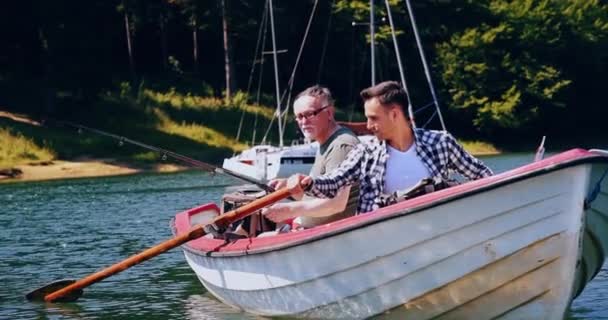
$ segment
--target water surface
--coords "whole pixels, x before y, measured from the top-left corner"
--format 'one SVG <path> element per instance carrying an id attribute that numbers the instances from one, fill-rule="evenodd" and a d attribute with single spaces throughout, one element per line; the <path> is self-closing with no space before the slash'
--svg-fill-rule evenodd
<path id="1" fill-rule="evenodd" d="M 197 172 L 183 172 L 174 174 L 161 174 L 9 184 L 0 184 L 0 312 L 0 319 L 253 319 L 257 317 L 236 311 L 212 298 L 204 289 L 186 263 L 181 250 L 175 249 L 85 289 L 85 295 L 75 303 L 49 304 L 27 302 L 24 296 L 28 291 L 58 279 L 69 278 L 81 278 L 171 237 L 169 223 L 175 213 L 206 202 L 218 202 L 225 186 L 236 183 L 234 179 Z M 572 306 L 570 319 L 608 319 L 608 264 L 603 269 Z M 497 173 L 530 161 L 532 157 L 529 153 L 484 158 Z"/>

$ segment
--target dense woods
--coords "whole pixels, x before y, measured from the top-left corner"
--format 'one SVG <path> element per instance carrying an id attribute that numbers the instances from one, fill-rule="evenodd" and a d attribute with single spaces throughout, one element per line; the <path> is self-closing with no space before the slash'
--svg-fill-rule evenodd
<path id="1" fill-rule="evenodd" d="M 275 90 L 269 10 L 269 0 L 140 0 L 38 1 L 6 1 L 0 13 L 0 26 L 4 35 L 0 47 L 0 107 L 23 112 L 53 114 L 67 112 L 66 105 L 77 106 L 83 111 L 108 90 L 116 89 L 126 82 L 135 95 L 138 87 L 151 86 L 166 90 L 172 87 L 185 94 L 219 96 L 245 92 L 252 102 L 258 90 L 264 95 L 263 103 L 273 107 Z M 602 133 L 608 109 L 603 95 L 608 87 L 608 3 L 598 0 L 428 0 L 411 2 L 431 73 L 449 129 L 462 135 L 500 142 L 519 137 L 530 137 L 536 141 L 541 134 L 575 138 Z M 360 110 L 359 91 L 370 85 L 369 0 L 273 0 L 272 10 L 275 27 L 280 92 L 286 91 L 310 18 L 311 25 L 293 81 L 293 94 L 314 83 L 326 84 L 335 92 L 339 108 L 346 114 Z M 417 49 L 405 1 L 390 0 L 391 8 L 410 92 L 416 108 L 429 104 L 432 100 Z M 384 1 L 376 0 L 376 80 L 400 80 Z M 432 113 L 428 108 L 419 114 L 424 123 Z M 436 118 L 428 126 L 438 128 Z"/>

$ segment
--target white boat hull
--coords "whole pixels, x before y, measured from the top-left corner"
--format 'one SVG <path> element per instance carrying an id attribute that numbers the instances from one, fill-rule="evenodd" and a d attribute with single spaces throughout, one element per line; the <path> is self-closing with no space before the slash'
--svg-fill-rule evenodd
<path id="1" fill-rule="evenodd" d="M 492 177 L 488 182 L 478 181 L 479 188 L 463 185 L 455 187 L 470 191 L 465 195 L 449 189 L 424 196 L 370 213 L 312 229 L 266 239 L 240 240 L 215 250 L 207 250 L 213 239 L 198 239 L 184 247 L 186 259 L 205 287 L 225 303 L 245 311 L 260 315 L 334 319 L 366 318 L 377 315 L 388 318 L 427 319 L 562 319 L 575 294 L 591 279 L 590 270 L 596 272 L 603 261 L 608 242 L 605 236 L 590 245 L 587 239 L 595 233 L 606 234 L 606 225 L 596 224 L 598 230 L 590 230 L 583 207 L 597 174 L 607 170 L 607 165 L 584 163 L 519 179 L 517 174 Z M 605 192 L 594 201 L 586 212 L 589 220 L 604 219 L 608 210 L 608 199 Z M 594 250 L 596 256 L 582 259 L 583 250 Z M 596 218 L 589 215 L 590 210 L 598 212 Z M 604 181 L 602 190 L 608 190 Z"/>
<path id="2" fill-rule="evenodd" d="M 244 151 L 240 154 L 224 160 L 222 168 L 241 174 L 260 181 L 267 181 L 277 178 L 284 178 L 296 173 L 308 173 L 310 170 L 314 161 L 318 147 L 318 143 L 308 143 L 310 144 L 296 145 L 282 148 L 271 146 L 258 146 Z"/>

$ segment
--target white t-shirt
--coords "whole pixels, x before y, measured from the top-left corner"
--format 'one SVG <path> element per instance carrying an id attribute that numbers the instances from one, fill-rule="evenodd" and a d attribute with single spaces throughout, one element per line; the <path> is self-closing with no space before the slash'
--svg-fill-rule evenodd
<path id="1" fill-rule="evenodd" d="M 428 170 L 416 153 L 416 146 L 414 142 L 409 149 L 403 152 L 388 145 L 388 160 L 386 165 L 385 180 L 384 193 L 392 193 L 396 191 L 408 189 L 413 186 L 422 179 L 431 176 Z"/>

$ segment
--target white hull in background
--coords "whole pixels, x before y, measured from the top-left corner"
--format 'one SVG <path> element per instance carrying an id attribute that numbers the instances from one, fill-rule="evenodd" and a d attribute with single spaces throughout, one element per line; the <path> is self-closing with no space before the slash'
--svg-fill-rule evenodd
<path id="1" fill-rule="evenodd" d="M 284 178 L 296 173 L 307 174 L 312 166 L 318 149 L 318 143 L 307 143 L 309 144 L 296 145 L 282 148 L 268 145 L 260 145 L 246 150 L 235 156 L 225 159 L 223 163 L 222 168 L 247 176 L 260 181 L 268 181 L 275 178 Z"/>

